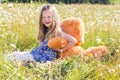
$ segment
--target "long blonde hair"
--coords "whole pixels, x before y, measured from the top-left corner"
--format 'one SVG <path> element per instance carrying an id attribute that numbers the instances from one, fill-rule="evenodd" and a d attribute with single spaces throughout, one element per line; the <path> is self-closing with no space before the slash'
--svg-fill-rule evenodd
<path id="1" fill-rule="evenodd" d="M 39 19 L 39 27 L 38 36 L 38 40 L 40 43 L 43 39 L 45 37 L 48 39 L 50 39 L 50 38 L 58 36 L 60 28 L 60 22 L 58 12 L 55 7 L 51 4 L 48 4 L 44 5 L 41 9 Z M 53 18 L 53 22 L 50 29 L 46 34 L 45 36 L 45 33 L 45 27 L 42 22 L 42 12 L 46 10 L 49 10 L 51 13 Z"/>

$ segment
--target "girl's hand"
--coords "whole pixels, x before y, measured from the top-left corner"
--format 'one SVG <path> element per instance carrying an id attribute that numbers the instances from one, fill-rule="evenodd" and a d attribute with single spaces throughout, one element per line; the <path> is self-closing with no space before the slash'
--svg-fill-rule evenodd
<path id="1" fill-rule="evenodd" d="M 61 49 L 55 49 L 59 52 L 62 53 L 64 51 Z"/>

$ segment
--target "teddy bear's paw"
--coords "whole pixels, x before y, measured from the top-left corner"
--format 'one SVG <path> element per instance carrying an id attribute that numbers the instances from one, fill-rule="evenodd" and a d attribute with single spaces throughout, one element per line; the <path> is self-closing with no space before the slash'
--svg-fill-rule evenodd
<path id="1" fill-rule="evenodd" d="M 105 46 L 99 46 L 95 47 L 91 47 L 84 51 L 84 55 L 87 56 L 92 56 L 96 58 L 100 58 L 104 55 L 108 53 L 108 48 Z"/>

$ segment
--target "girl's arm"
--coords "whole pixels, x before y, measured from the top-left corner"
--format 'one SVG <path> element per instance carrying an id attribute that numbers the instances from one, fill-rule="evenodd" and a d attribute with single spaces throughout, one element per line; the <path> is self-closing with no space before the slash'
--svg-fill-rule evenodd
<path id="1" fill-rule="evenodd" d="M 62 31 L 61 30 L 62 37 L 63 37 L 68 41 L 68 45 L 66 47 L 59 50 L 57 51 L 61 51 L 59 52 L 64 51 L 76 44 L 77 42 L 76 38 L 71 35 L 66 33 Z"/>

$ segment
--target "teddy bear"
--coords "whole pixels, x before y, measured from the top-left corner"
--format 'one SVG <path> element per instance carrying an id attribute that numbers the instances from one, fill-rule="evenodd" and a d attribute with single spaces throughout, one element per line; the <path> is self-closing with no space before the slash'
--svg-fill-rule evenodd
<path id="1" fill-rule="evenodd" d="M 77 43 L 70 48 L 60 53 L 59 54 L 59 58 L 63 58 L 62 59 L 69 57 L 74 57 L 78 55 L 83 54 L 84 56 L 88 56 L 91 55 L 96 57 L 100 57 L 99 58 L 104 55 L 108 53 L 108 48 L 105 46 L 103 46 L 91 47 L 85 50 L 80 46 L 84 43 L 85 29 L 84 24 L 82 20 L 83 19 L 77 18 L 66 18 L 68 19 L 64 19 L 61 24 L 61 27 L 64 32 L 69 34 L 76 38 L 77 42 Z M 49 40 L 47 45 L 49 45 L 47 46 L 54 49 L 58 49 L 63 48 L 68 44 L 68 41 L 61 36 L 53 38 L 52 38 Z"/>

